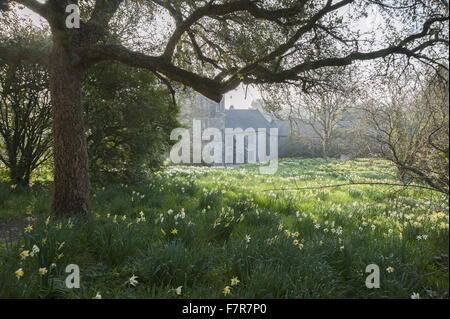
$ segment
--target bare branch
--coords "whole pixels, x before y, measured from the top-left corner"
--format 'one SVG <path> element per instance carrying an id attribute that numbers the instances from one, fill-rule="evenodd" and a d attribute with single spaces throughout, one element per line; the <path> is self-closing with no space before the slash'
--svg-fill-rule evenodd
<path id="1" fill-rule="evenodd" d="M 212 16 L 223 16 L 231 13 L 243 11 L 247 12 L 257 19 L 262 19 L 271 21 L 275 21 L 281 18 L 285 18 L 294 16 L 302 12 L 307 1 L 299 1 L 300 3 L 295 7 L 276 10 L 268 10 L 260 8 L 257 6 L 255 1 L 247 0 L 240 0 L 218 5 L 209 4 L 199 8 L 192 13 L 186 20 L 179 24 L 179 25 L 174 32 L 168 42 L 163 56 L 167 59 L 171 59 L 176 45 L 180 39 L 183 33 L 187 32 L 191 27 L 203 17 Z"/>
<path id="2" fill-rule="evenodd" d="M 318 186 L 302 187 L 290 188 L 268 189 L 264 190 L 264 192 L 273 191 L 288 191 L 307 190 L 318 189 L 331 188 L 348 186 L 359 185 L 381 185 L 390 186 L 409 187 L 425 189 L 433 191 L 435 191 L 448 195 L 448 193 L 435 188 L 433 188 L 421 185 L 411 184 L 413 185 L 396 183 L 376 182 L 353 182 L 351 183 L 346 183 L 330 185 Z"/>

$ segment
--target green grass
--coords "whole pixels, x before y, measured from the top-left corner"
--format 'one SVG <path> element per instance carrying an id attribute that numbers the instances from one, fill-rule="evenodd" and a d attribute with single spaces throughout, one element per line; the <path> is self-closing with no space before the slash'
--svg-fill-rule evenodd
<path id="1" fill-rule="evenodd" d="M 387 162 L 379 160 L 325 161 L 318 159 L 287 159 L 280 162 L 279 171 L 274 175 L 258 175 L 258 164 L 227 168 L 173 167 L 153 175 L 150 183 L 138 186 L 114 185 L 92 191 L 93 214 L 88 217 L 46 221 L 51 202 L 51 185 L 41 180 L 28 190 L 12 188 L 9 182 L 0 183 L 0 222 L 12 218 L 37 217 L 30 232 L 21 231 L 19 239 L 0 247 L 0 297 L 55 298 L 93 298 L 99 291 L 103 298 L 410 298 L 413 292 L 420 294 L 421 298 L 448 298 L 449 207 L 447 199 L 436 193 L 421 189 L 403 190 L 386 186 L 357 185 L 327 189 L 280 191 L 276 189 L 305 187 L 353 182 L 395 182 L 395 169 Z M 67 264 L 78 264 L 81 272 L 81 289 L 67 289 L 64 284 Z M 380 286 L 378 290 L 365 288 L 366 266 L 374 263 L 380 267 Z M 19 254 L 24 250 L 32 250 L 33 245 L 39 246 L 39 253 L 22 260 Z M 134 287 L 127 282 L 132 275 L 137 275 L 138 284 Z M 17 280 L 13 272 L 23 268 L 24 276 Z M 232 294 L 224 296 L 223 288 L 230 285 Z M 239 284 L 231 287 L 230 281 L 234 277 L 239 278 Z M 44 267 L 49 271 L 41 277 L 37 270 Z M 173 290 L 182 285 L 182 293 L 179 297 Z"/>

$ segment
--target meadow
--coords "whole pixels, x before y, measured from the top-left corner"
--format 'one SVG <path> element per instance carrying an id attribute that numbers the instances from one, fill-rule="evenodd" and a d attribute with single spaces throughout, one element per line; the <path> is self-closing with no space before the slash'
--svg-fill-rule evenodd
<path id="1" fill-rule="evenodd" d="M 112 185 L 92 190 L 93 213 L 89 216 L 61 219 L 49 217 L 52 194 L 51 177 L 45 170 L 36 175 L 31 188 L 23 189 L 8 182 L 5 171 L 0 170 L 0 249 L 0 298 L 350 298 L 448 298 L 449 208 L 448 197 L 423 188 L 405 188 L 388 185 L 353 185 L 325 188 L 321 186 L 351 183 L 396 183 L 396 169 L 387 161 L 372 159 L 360 159 L 348 161 L 313 159 L 283 159 L 275 175 L 258 175 L 259 164 L 228 167 L 200 167 L 174 166 L 157 173 L 149 173 L 149 182 L 141 185 Z M 68 289 L 65 284 L 67 264 L 77 264 L 81 270 L 80 289 Z M 366 288 L 366 267 L 370 264 L 378 264 L 380 272 L 380 288 Z M 17 231 L 4 235 L 13 224 Z"/>

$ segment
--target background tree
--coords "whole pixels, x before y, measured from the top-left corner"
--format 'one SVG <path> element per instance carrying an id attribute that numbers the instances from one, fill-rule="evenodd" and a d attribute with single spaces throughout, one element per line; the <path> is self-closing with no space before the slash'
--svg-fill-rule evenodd
<path id="1" fill-rule="evenodd" d="M 262 94 L 267 102 L 265 105 L 265 109 L 275 115 L 277 118 L 290 121 L 295 133 L 302 126 L 309 126 L 312 130 L 312 136 L 302 136 L 298 138 L 316 138 L 320 140 L 323 158 L 327 159 L 329 155 L 329 149 L 334 138 L 336 138 L 339 129 L 343 130 L 351 126 L 351 109 L 353 105 L 354 93 L 350 86 L 351 79 L 349 77 L 346 81 L 346 88 L 342 87 L 339 89 L 328 87 L 318 87 L 312 92 L 305 93 L 297 85 L 275 85 L 270 88 L 266 87 L 262 90 Z"/>
<path id="2" fill-rule="evenodd" d="M 102 63 L 90 69 L 83 86 L 83 104 L 86 114 L 87 140 L 92 182 L 103 184 L 113 182 L 134 183 L 144 180 L 147 171 L 158 169 L 164 160 L 164 155 L 172 144 L 170 140 L 170 134 L 173 129 L 180 126 L 177 119 L 178 109 L 164 85 L 159 84 L 155 75 L 147 70 L 135 69 L 119 64 Z"/>
<path id="3" fill-rule="evenodd" d="M 164 159 L 164 155 L 171 143 L 169 136 L 172 129 L 180 125 L 177 120 L 177 107 L 164 85 L 159 84 L 157 79 L 150 71 L 133 69 L 122 65 L 102 63 L 91 69 L 84 84 L 83 92 L 87 134 L 89 159 L 91 163 L 91 175 L 95 183 L 119 182 L 135 183 L 144 179 L 148 170 L 154 170 L 160 167 Z M 51 157 L 51 112 L 47 71 L 39 65 L 29 63 L 13 66 L 0 65 L 0 143 L 0 159 L 9 169 L 10 177 L 13 183 L 24 185 L 29 183 L 31 172 Z"/>
<path id="4" fill-rule="evenodd" d="M 343 121 L 347 120 L 348 113 L 352 105 L 345 93 L 324 91 L 318 94 L 304 96 L 302 105 L 304 111 L 295 112 L 298 114 L 296 122 L 297 120 L 311 127 L 320 140 L 322 145 L 322 155 L 324 159 L 328 159 L 329 152 L 329 148 L 333 140 L 336 136 L 336 129 L 339 125 L 343 126 Z"/>
<path id="5" fill-rule="evenodd" d="M 9 169 L 11 181 L 15 184 L 28 185 L 32 171 L 51 157 L 51 111 L 47 72 L 42 66 L 28 63 L 22 63 L 18 65 L 0 64 L 0 159 Z"/>
<path id="6" fill-rule="evenodd" d="M 401 0 L 393 5 L 391 1 L 353 0 L 269 1 L 265 2 L 248 0 L 222 1 L 98 0 L 94 1 L 48 0 L 43 3 L 35 0 L 15 0 L 20 4 L 33 11 L 47 21 L 50 28 L 52 43 L 50 50 L 26 47 L 12 49 L 0 43 L 0 58 L 10 61 L 28 60 L 46 65 L 49 71 L 53 117 L 54 157 L 54 190 L 53 211 L 59 215 L 90 212 L 88 157 L 81 98 L 82 81 L 88 68 L 102 61 L 116 61 L 136 67 L 147 69 L 169 79 L 186 85 L 216 101 L 220 101 L 223 94 L 235 88 L 241 83 L 255 84 L 300 81 L 307 87 L 314 78 L 314 71 L 323 68 L 348 65 L 355 61 L 400 56 L 441 64 L 446 60 L 437 54 L 438 48 L 448 46 L 448 3 L 444 1 Z M 146 45 L 138 47 L 140 32 L 133 37 L 108 41 L 111 20 L 123 18 L 129 5 L 139 5 L 140 14 L 148 31 Z M 385 36 L 362 34 L 357 26 L 370 10 L 378 12 L 388 21 Z M 66 25 L 66 5 L 82 3 L 82 20 L 80 28 L 69 29 Z"/>
<path id="7" fill-rule="evenodd" d="M 368 127 L 366 138 L 373 140 L 378 147 L 374 149 L 374 153 L 390 160 L 397 166 L 399 179 L 406 183 L 416 180 L 420 180 L 440 192 L 449 194 L 449 91 L 448 72 L 442 70 L 440 75 L 428 72 L 417 80 L 409 78 L 400 82 L 396 79 L 392 79 L 384 84 L 387 98 L 372 95 L 370 100 L 364 103 L 363 109 L 365 114 L 363 123 Z"/>

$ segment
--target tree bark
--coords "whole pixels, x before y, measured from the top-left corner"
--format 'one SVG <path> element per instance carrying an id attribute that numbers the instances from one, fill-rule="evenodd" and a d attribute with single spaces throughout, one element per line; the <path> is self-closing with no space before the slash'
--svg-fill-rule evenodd
<path id="1" fill-rule="evenodd" d="M 81 98 L 81 88 L 83 71 L 72 68 L 70 54 L 55 42 L 51 55 L 49 70 L 51 96 L 53 117 L 54 157 L 54 195 L 52 208 L 55 215 L 66 216 L 89 213 L 91 208 L 89 191 L 90 187 L 88 164 L 88 157 Z"/>
<path id="2" fill-rule="evenodd" d="M 328 141 L 327 139 L 323 139 L 322 142 L 322 151 L 323 159 L 327 160 L 328 158 Z"/>
<path id="3" fill-rule="evenodd" d="M 23 167 L 16 165 L 10 167 L 10 176 L 11 180 L 14 184 L 24 186 L 28 186 L 29 184 L 31 172 L 27 169 Z"/>

